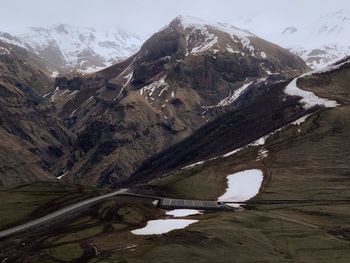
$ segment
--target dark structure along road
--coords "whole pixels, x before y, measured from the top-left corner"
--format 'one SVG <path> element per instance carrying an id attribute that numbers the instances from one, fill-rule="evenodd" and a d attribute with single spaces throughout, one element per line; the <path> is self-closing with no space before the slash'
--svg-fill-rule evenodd
<path id="1" fill-rule="evenodd" d="M 221 210 L 232 209 L 224 203 L 222 202 L 214 201 L 194 200 L 175 199 L 167 198 L 163 198 L 161 199 L 160 200 L 159 205 L 161 208 L 168 209 L 181 209 L 179 208 L 186 209 L 190 209 L 209 210 Z"/>

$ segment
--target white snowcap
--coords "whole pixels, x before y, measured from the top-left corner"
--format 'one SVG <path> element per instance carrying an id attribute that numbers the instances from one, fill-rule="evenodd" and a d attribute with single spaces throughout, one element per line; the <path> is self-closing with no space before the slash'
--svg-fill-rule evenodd
<path id="1" fill-rule="evenodd" d="M 253 37 L 256 36 L 247 30 L 241 29 L 240 29 L 231 25 L 226 23 L 214 22 L 207 21 L 191 16 L 184 16 L 180 15 L 176 17 L 174 21 L 181 23 L 182 27 L 185 29 L 191 28 L 195 28 L 202 29 L 208 27 L 213 28 L 220 31 L 225 32 L 231 35 L 235 35 L 240 38 L 243 37 Z"/>

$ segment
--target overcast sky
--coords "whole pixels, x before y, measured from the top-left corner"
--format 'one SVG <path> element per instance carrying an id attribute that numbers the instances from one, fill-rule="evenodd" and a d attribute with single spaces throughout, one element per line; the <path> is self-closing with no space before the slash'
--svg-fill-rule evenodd
<path id="1" fill-rule="evenodd" d="M 10 31 L 21 30 L 27 26 L 47 26 L 60 23 L 66 23 L 81 26 L 90 26 L 102 29 L 106 27 L 117 26 L 125 30 L 146 36 L 156 31 L 165 25 L 179 14 L 194 16 L 205 20 L 231 23 L 237 26 L 242 26 L 249 17 L 259 21 L 258 28 L 254 28 L 255 33 L 278 31 L 289 25 L 294 25 L 298 26 L 312 21 L 325 14 L 343 9 L 350 10 L 350 0 L 228 0 L 0 0 L 0 31 Z"/>

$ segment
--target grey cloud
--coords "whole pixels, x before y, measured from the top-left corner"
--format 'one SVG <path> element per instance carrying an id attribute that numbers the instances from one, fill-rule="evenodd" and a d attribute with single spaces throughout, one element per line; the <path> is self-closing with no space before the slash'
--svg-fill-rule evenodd
<path id="1" fill-rule="evenodd" d="M 247 19 L 252 17 L 258 21 L 258 26 L 250 28 L 258 34 L 267 34 L 280 30 L 289 25 L 301 25 L 309 22 L 324 14 L 342 9 L 350 9 L 350 2 L 346 0 L 263 0 L 248 0 L 244 1 L 228 0 L 140 0 L 52 0 L 0 0 L 0 31 L 11 31 L 20 30 L 27 26 L 45 26 L 60 23 L 67 23 L 82 26 L 92 26 L 98 28 L 117 26 L 123 29 L 146 36 L 162 27 L 179 14 L 190 15 L 211 21 L 221 21 L 249 28 L 252 25 Z"/>

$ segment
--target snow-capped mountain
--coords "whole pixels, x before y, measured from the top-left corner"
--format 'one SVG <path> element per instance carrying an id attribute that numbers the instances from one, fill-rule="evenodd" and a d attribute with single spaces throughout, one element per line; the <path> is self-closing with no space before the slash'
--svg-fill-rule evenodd
<path id="1" fill-rule="evenodd" d="M 196 18 L 179 16 L 158 32 L 145 41 L 138 53 L 123 61 L 89 76 L 68 79 L 64 77 L 55 79 L 55 89 L 44 96 L 47 102 L 54 105 L 60 117 L 68 128 L 77 135 L 79 144 L 84 153 L 79 155 L 77 152 L 58 163 L 57 172 L 65 171 L 64 180 L 74 180 L 86 183 L 118 183 L 128 179 L 143 160 L 185 138 L 207 123 L 233 108 L 238 112 L 253 100 L 262 96 L 267 90 L 263 83 L 282 83 L 286 78 L 300 74 L 308 70 L 303 60 L 286 50 L 251 33 L 227 24 L 207 22 Z M 264 97 L 269 99 L 266 107 L 261 104 L 254 106 L 260 119 L 262 108 L 269 110 L 278 104 L 273 102 L 273 98 L 284 99 L 284 94 Z M 75 163 L 67 162 L 73 158 Z"/>
<path id="2" fill-rule="evenodd" d="M 127 33 L 117 28 L 113 28 L 103 31 L 99 31 L 93 28 L 78 27 L 65 24 L 61 24 L 46 28 L 38 27 L 30 27 L 24 32 L 18 34 L 4 33 L 0 33 L 0 39 L 4 41 L 24 48 L 40 56 L 46 63 L 48 68 L 54 75 L 63 72 L 75 70 L 83 72 L 91 72 L 106 67 L 127 57 L 138 51 L 142 43 L 142 39 L 136 35 Z"/>
<path id="3" fill-rule="evenodd" d="M 241 17 L 234 23 L 242 28 L 246 28 L 251 31 L 262 36 L 268 40 L 290 50 L 290 51 L 304 59 L 308 66 L 314 69 L 322 68 L 350 55 L 350 11 L 344 10 L 329 13 L 318 18 L 308 20 L 313 22 L 301 24 L 297 20 L 295 25 L 291 24 L 285 27 L 271 26 L 268 28 L 261 26 L 269 22 L 269 19 L 263 16 L 249 17 Z"/>
<path id="4" fill-rule="evenodd" d="M 321 68 L 334 62 L 346 56 L 350 55 L 350 11 L 341 10 L 337 12 L 328 14 L 322 17 L 313 23 L 302 28 L 289 27 L 284 30 L 279 37 L 280 39 L 276 41 L 283 46 L 288 47 L 291 51 L 304 59 L 310 67 L 315 68 L 313 69 Z"/>

